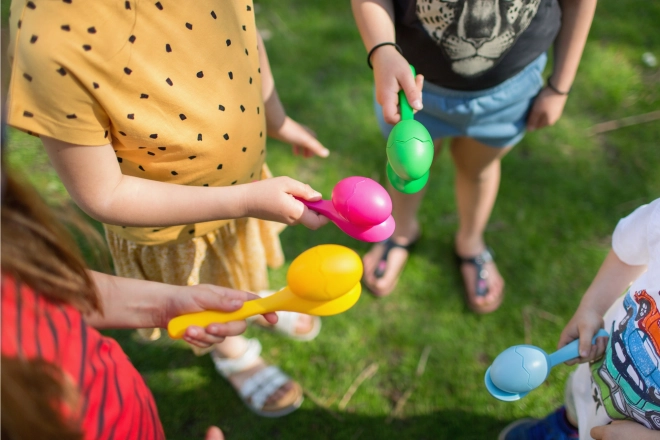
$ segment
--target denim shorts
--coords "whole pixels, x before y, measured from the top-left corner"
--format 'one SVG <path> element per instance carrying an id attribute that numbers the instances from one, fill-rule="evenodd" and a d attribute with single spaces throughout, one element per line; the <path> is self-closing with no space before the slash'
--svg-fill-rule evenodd
<path id="1" fill-rule="evenodd" d="M 423 110 L 415 114 L 415 119 L 427 128 L 433 139 L 461 136 L 466 136 L 492 147 L 502 147 L 514 145 L 524 137 L 527 116 L 533 101 L 543 85 L 542 75 L 548 56 L 544 53 L 515 76 L 492 88 L 476 91 L 460 91 L 449 89 L 426 83 L 423 88 Z M 375 110 L 382 133 L 387 139 L 392 127 L 384 121 L 381 106 L 374 100 Z"/>

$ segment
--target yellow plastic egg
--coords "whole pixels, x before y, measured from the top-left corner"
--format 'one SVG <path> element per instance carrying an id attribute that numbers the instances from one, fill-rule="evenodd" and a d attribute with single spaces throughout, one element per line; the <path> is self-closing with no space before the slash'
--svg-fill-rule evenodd
<path id="1" fill-rule="evenodd" d="M 287 274 L 287 283 L 292 292 L 299 297 L 314 301 L 325 301 L 337 298 L 345 294 L 359 283 L 363 272 L 363 268 L 361 260 L 357 253 L 346 247 L 338 245 L 328 244 L 313 247 L 299 255 L 292 263 Z"/>

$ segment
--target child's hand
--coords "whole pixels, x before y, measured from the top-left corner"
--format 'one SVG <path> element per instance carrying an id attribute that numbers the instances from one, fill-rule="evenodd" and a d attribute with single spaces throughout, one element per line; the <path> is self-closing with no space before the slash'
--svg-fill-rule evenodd
<path id="1" fill-rule="evenodd" d="M 268 131 L 269 136 L 281 141 L 292 145 L 292 150 L 294 155 L 301 155 L 306 158 L 316 155 L 323 158 L 328 157 L 330 152 L 317 140 L 316 135 L 312 130 L 307 127 L 300 124 L 287 116 L 281 126 L 275 130 Z"/>
<path id="2" fill-rule="evenodd" d="M 161 327 L 165 328 L 170 320 L 180 315 L 208 310 L 215 310 L 227 312 L 232 312 L 240 309 L 245 301 L 260 298 L 256 295 L 246 292 L 213 285 L 182 286 L 180 291 L 170 297 L 159 321 Z M 242 320 L 223 323 L 212 323 L 205 328 L 197 326 L 191 326 L 186 329 L 183 339 L 189 343 L 204 348 L 223 341 L 228 336 L 236 336 L 243 333 L 246 328 L 246 321 Z M 277 317 L 275 313 L 269 313 L 262 315 L 271 324 L 277 323 Z"/>
<path id="3" fill-rule="evenodd" d="M 555 124 L 561 116 L 567 99 L 567 95 L 560 95 L 548 87 L 544 87 L 535 99 L 527 121 L 527 130 L 530 132 L 547 126 L 551 126 Z"/>
<path id="4" fill-rule="evenodd" d="M 328 222 L 327 218 L 309 209 L 295 197 L 309 201 L 316 201 L 321 199 L 321 194 L 313 189 L 308 185 L 287 177 L 277 177 L 243 185 L 244 193 L 241 202 L 245 207 L 246 216 L 284 223 L 288 225 L 302 224 L 314 231 Z"/>
<path id="5" fill-rule="evenodd" d="M 616 420 L 607 425 L 598 426 L 591 429 L 590 434 L 595 440 L 627 440 L 631 439 L 642 440 L 656 440 L 660 439 L 660 432 L 651 430 L 636 422 L 627 420 Z"/>
<path id="6" fill-rule="evenodd" d="M 393 46 L 383 46 L 374 51 L 371 57 L 373 67 L 377 102 L 382 106 L 384 120 L 390 124 L 395 124 L 402 119 L 398 107 L 398 92 L 403 89 L 412 108 L 418 111 L 423 108 L 422 99 L 423 75 L 418 75 L 413 79 L 408 62 Z"/>
<path id="7" fill-rule="evenodd" d="M 566 362 L 566 364 L 571 365 L 577 363 L 582 363 L 597 359 L 601 357 L 605 351 L 607 338 L 602 337 L 597 339 L 597 343 L 592 346 L 592 340 L 594 336 L 603 326 L 604 322 L 601 314 L 594 310 L 580 306 L 576 312 L 564 329 L 561 334 L 558 346 L 560 348 L 579 338 L 579 359 Z"/>

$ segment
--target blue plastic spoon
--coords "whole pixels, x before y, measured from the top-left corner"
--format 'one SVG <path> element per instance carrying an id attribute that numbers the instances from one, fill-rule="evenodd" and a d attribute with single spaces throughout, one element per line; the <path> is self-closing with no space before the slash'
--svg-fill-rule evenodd
<path id="1" fill-rule="evenodd" d="M 508 348 L 495 358 L 485 375 L 485 384 L 487 389 L 492 396 L 503 401 L 514 401 L 526 396 L 529 392 L 542 384 L 547 378 L 551 369 L 557 365 L 579 357 L 579 340 L 576 340 L 549 355 L 539 347 L 528 345 L 519 345 Z M 592 344 L 596 344 L 596 339 L 600 337 L 609 337 L 608 332 L 602 329 L 592 338 Z"/>

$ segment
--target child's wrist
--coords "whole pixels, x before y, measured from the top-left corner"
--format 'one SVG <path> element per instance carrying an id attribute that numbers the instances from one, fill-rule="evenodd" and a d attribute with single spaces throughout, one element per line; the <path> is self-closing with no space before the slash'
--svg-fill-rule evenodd
<path id="1" fill-rule="evenodd" d="M 235 191 L 234 197 L 232 205 L 235 207 L 235 211 L 232 216 L 234 218 L 240 218 L 253 217 L 253 204 L 252 202 L 254 197 L 253 193 L 255 188 L 255 182 L 249 183 L 233 187 Z"/>
<path id="2" fill-rule="evenodd" d="M 390 58 L 386 59 L 385 63 L 390 63 L 391 57 L 394 56 L 398 56 L 403 57 L 403 55 L 398 49 L 393 46 L 383 46 L 378 48 L 378 50 L 374 51 L 369 59 L 371 69 L 374 70 L 373 66 L 380 64 L 379 59 L 383 57 L 390 57 Z M 408 63 L 406 60 L 406 65 Z"/>
<path id="3" fill-rule="evenodd" d="M 546 84 L 548 88 L 558 95 L 564 96 L 568 96 L 571 91 L 572 87 L 571 85 L 564 85 L 559 81 L 555 82 L 552 76 L 547 78 Z"/>
<path id="4" fill-rule="evenodd" d="M 384 41 L 386 42 L 376 44 L 371 49 L 367 55 L 367 64 L 372 71 L 374 67 L 371 61 L 374 57 L 376 53 L 385 51 L 386 48 L 393 48 L 403 56 L 403 52 L 399 46 L 399 45 L 391 41 Z"/>
<path id="5" fill-rule="evenodd" d="M 595 298 L 585 295 L 579 305 L 576 311 L 576 314 L 580 313 L 583 314 L 591 314 L 602 318 L 607 310 L 607 307 L 603 306 L 597 297 Z"/>

